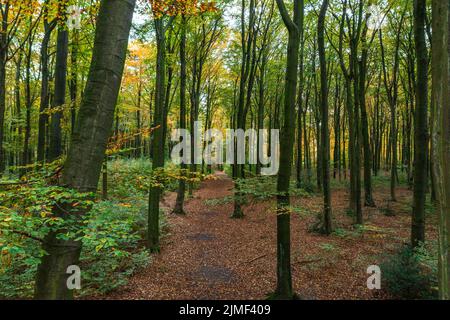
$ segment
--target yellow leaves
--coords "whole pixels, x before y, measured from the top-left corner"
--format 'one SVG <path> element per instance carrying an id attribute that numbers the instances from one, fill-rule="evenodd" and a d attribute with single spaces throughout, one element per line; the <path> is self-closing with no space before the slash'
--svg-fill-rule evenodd
<path id="1" fill-rule="evenodd" d="M 127 203 L 122 203 L 118 205 L 125 208 L 130 208 L 133 206 L 131 204 Z"/>
<path id="2" fill-rule="evenodd" d="M 167 16 L 186 15 L 196 15 L 208 12 L 214 12 L 218 11 L 215 1 L 208 1 L 188 0 L 149 0 L 152 7 L 153 14 L 156 19 L 158 19 L 165 15 Z"/>
<path id="3" fill-rule="evenodd" d="M 0 259 L 0 270 L 3 270 L 11 265 L 12 259 L 11 255 L 5 247 L 1 252 Z M 1 246 L 4 244 L 0 243 L 0 247 Z"/>
<path id="4" fill-rule="evenodd" d="M 148 137 L 155 130 L 159 128 L 159 126 L 155 128 L 146 128 L 142 129 L 130 134 L 127 134 L 123 133 L 118 135 L 111 138 L 109 144 L 108 144 L 106 153 L 109 157 L 111 155 L 120 153 L 122 146 L 126 144 L 126 142 L 134 140 L 135 138 L 139 136 L 144 137 Z"/>
<path id="5" fill-rule="evenodd" d="M 52 213 L 47 211 L 42 211 L 41 210 L 40 215 L 42 218 L 46 218 L 52 215 Z"/>

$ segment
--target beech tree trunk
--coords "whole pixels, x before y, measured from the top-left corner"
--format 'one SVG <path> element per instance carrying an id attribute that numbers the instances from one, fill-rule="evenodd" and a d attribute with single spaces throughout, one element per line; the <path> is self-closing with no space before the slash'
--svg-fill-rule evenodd
<path id="1" fill-rule="evenodd" d="M 187 124 L 186 121 L 186 98 L 187 76 L 186 46 L 187 36 L 187 23 L 186 18 L 183 14 L 182 19 L 181 31 L 180 50 L 180 125 L 180 129 L 186 129 Z M 174 210 L 174 214 L 185 214 L 184 209 L 184 203 L 186 188 L 186 180 L 180 179 L 177 193 L 176 204 Z M 187 165 L 184 161 L 181 165 L 181 174 L 182 178 L 186 175 Z M 186 153 L 186 150 L 182 151 Z"/>
<path id="2" fill-rule="evenodd" d="M 437 199 L 437 205 L 439 216 L 439 285 L 440 299 L 449 301 L 450 297 L 449 285 L 450 279 L 450 170 L 450 88 L 449 84 L 450 76 L 449 70 L 450 46 L 450 23 L 449 25 L 450 17 L 449 2 L 440 0 L 432 0 L 433 14 L 432 20 L 433 26 L 433 35 L 432 39 L 433 45 L 433 69 L 433 147 L 433 168 Z"/>
<path id="3" fill-rule="evenodd" d="M 61 124 L 63 113 L 59 108 L 63 107 L 65 103 L 65 98 L 67 83 L 67 69 L 68 47 L 68 31 L 62 26 L 60 26 L 58 31 L 57 40 L 55 76 L 54 94 L 52 106 L 54 109 L 51 116 L 50 138 L 49 159 L 50 161 L 54 161 L 62 155 L 62 133 Z"/>
<path id="4" fill-rule="evenodd" d="M 284 97 L 284 119 L 281 135 L 280 158 L 280 168 L 278 176 L 277 191 L 278 191 L 277 202 L 277 288 L 275 294 L 275 298 L 280 299 L 293 299 L 291 267 L 291 247 L 290 224 L 290 196 L 289 191 L 293 160 L 293 151 L 295 136 L 295 110 L 297 86 L 298 78 L 297 74 L 299 62 L 300 36 L 300 31 L 303 27 L 304 7 L 304 0 L 294 0 L 294 12 L 293 19 L 291 19 L 286 8 L 283 0 L 277 0 L 277 4 L 281 15 L 289 34 L 287 57 L 286 79 Z"/>
<path id="5" fill-rule="evenodd" d="M 425 207 L 428 179 L 428 146 L 429 142 L 428 137 L 428 54 L 425 34 L 426 12 L 426 0 L 414 0 L 414 24 L 416 51 L 417 74 L 416 93 L 415 126 L 415 131 L 414 166 L 414 191 L 412 221 L 411 242 L 413 247 L 416 247 L 425 241 Z"/>
<path id="6" fill-rule="evenodd" d="M 49 105 L 49 56 L 48 49 L 52 31 L 53 31 L 56 25 L 56 20 L 50 23 L 46 21 L 47 16 L 44 16 L 44 36 L 41 45 L 40 55 L 41 59 L 41 82 L 40 105 L 39 111 L 38 130 L 38 134 L 37 157 L 38 162 L 42 162 L 45 160 L 46 140 L 46 129 L 48 121 L 48 115 L 44 113 Z"/>
<path id="7" fill-rule="evenodd" d="M 112 128 L 115 109 L 122 78 L 133 14 L 136 0 L 102 0 L 98 15 L 95 39 L 90 71 L 71 144 L 59 185 L 82 192 L 96 192 L 108 140 Z M 81 250 L 81 243 L 73 240 L 67 241 L 57 239 L 57 232 L 51 232 L 45 239 L 43 248 L 48 254 L 43 257 L 38 269 L 35 290 L 35 299 L 64 300 L 73 298 L 73 292 L 67 289 L 67 276 L 66 271 L 69 266 L 79 264 L 79 257 Z M 64 218 L 64 214 L 55 212 Z"/>
<path id="8" fill-rule="evenodd" d="M 328 85 L 325 43 L 325 21 L 329 3 L 328 0 L 323 0 L 322 6 L 320 11 L 318 23 L 318 44 L 320 64 L 321 94 L 321 155 L 322 159 L 321 164 L 322 174 L 323 194 L 324 206 L 322 226 L 322 232 L 327 235 L 331 234 L 333 230 L 332 223 L 331 193 L 330 180 L 330 148 L 329 125 Z"/>
<path id="9" fill-rule="evenodd" d="M 154 20 L 157 42 L 157 65 L 156 74 L 155 97 L 154 124 L 156 129 L 153 134 L 152 149 L 152 168 L 153 173 L 164 168 L 164 123 L 165 92 L 166 58 L 166 42 L 165 36 L 166 28 L 162 17 Z M 159 251 L 160 239 L 159 218 L 160 210 L 161 187 L 153 185 L 150 188 L 149 201 L 148 224 L 148 248 L 151 252 L 155 252 Z"/>

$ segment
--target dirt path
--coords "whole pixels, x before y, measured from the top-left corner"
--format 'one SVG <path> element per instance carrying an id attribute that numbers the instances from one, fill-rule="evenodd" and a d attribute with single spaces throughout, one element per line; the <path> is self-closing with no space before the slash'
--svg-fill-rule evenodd
<path id="1" fill-rule="evenodd" d="M 154 256 L 151 265 L 130 279 L 130 284 L 103 299 L 138 299 L 163 300 L 180 299 L 195 300 L 218 299 L 263 299 L 275 288 L 276 252 L 276 218 L 274 214 L 274 200 L 246 206 L 245 211 L 246 217 L 242 220 L 229 219 L 233 208 L 232 202 L 209 207 L 204 200 L 224 198 L 232 193 L 233 182 L 223 173 L 216 173 L 216 180 L 205 181 L 184 206 L 188 216 L 182 217 L 168 214 L 169 233 L 162 241 L 160 254 Z M 389 218 L 378 209 L 364 209 L 366 230 L 360 234 L 352 228 L 352 218 L 346 215 L 348 196 L 346 190 L 333 190 L 333 209 L 336 225 L 342 231 L 330 237 L 325 237 L 309 232 L 308 228 L 316 221 L 316 215 L 321 209 L 321 196 L 292 200 L 292 206 L 303 209 L 303 214 L 292 214 L 292 272 L 295 291 L 304 299 L 364 299 L 383 298 L 383 295 L 368 290 L 366 285 L 368 265 L 379 264 L 380 255 L 392 251 L 400 244 L 408 241 L 410 224 L 408 205 L 412 194 L 404 188 L 397 191 L 399 200 L 392 208 L 398 215 Z M 375 199 L 382 208 L 389 197 L 388 189 L 375 192 Z M 174 204 L 175 194 L 169 194 L 163 204 L 168 210 Z"/>
<path id="2" fill-rule="evenodd" d="M 162 241 L 162 249 L 161 254 L 155 257 L 150 267 L 131 279 L 129 284 L 119 292 L 108 297 L 114 299 L 233 299 L 238 297 L 245 298 L 250 296 L 257 298 L 251 292 L 251 287 L 245 274 L 245 262 L 240 257 L 243 249 L 246 245 L 245 238 L 242 234 L 248 232 L 241 222 L 231 219 L 232 205 L 228 204 L 216 207 L 209 207 L 205 204 L 205 200 L 225 197 L 230 194 L 234 183 L 223 173 L 218 173 L 215 180 L 209 180 L 204 182 L 199 190 L 194 193 L 194 197 L 186 202 L 185 209 L 187 213 L 186 218 L 172 215 L 168 216 L 170 228 L 169 233 Z M 169 195 L 164 204 L 168 207 L 172 206 L 174 195 Z"/>

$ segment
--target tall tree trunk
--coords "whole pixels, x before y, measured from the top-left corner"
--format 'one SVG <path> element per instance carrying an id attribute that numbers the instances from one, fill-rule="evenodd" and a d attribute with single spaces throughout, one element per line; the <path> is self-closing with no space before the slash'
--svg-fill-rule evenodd
<path id="1" fill-rule="evenodd" d="M 7 54 L 6 39 L 2 39 L 6 36 L 1 31 L 0 36 L 0 176 L 2 175 L 5 169 L 5 163 L 6 157 L 4 148 L 5 124 L 6 100 L 6 74 Z M 3 25 L 2 30 L 4 30 L 8 27 L 5 27 L 6 22 L 3 18 Z"/>
<path id="2" fill-rule="evenodd" d="M 142 127 L 141 118 L 141 114 L 142 92 L 142 88 L 141 73 L 139 73 L 138 87 L 137 108 L 135 116 L 136 114 L 136 123 L 137 135 L 136 133 L 134 144 L 135 144 L 134 149 L 135 147 L 134 157 L 138 159 L 142 157 L 143 150 L 142 149 L 142 138 L 141 131 Z"/>
<path id="3" fill-rule="evenodd" d="M 302 146 L 303 140 L 303 136 L 302 119 L 304 103 L 303 99 L 304 87 L 304 64 L 305 66 L 304 59 L 305 44 L 304 35 L 304 31 L 301 27 L 300 34 L 300 54 L 299 87 L 298 98 L 297 127 L 297 177 L 297 189 L 302 187 L 303 161 L 303 151 Z"/>
<path id="4" fill-rule="evenodd" d="M 414 0 L 414 22 L 417 68 L 416 100 L 415 119 L 415 142 L 416 146 L 414 150 L 414 190 L 411 239 L 412 245 L 415 248 L 425 241 L 425 209 L 426 195 L 428 180 L 428 145 L 429 143 L 428 136 L 428 56 L 425 33 L 426 13 L 426 0 Z"/>
<path id="5" fill-rule="evenodd" d="M 21 77 L 22 59 L 22 55 L 20 51 L 16 64 L 15 85 L 15 90 L 14 88 L 15 94 L 15 102 L 17 122 L 16 129 L 17 127 L 17 137 L 16 142 L 18 145 L 22 143 L 21 139 L 22 139 L 22 118 L 21 95 Z M 20 153 L 18 153 L 16 158 L 20 158 Z M 21 163 L 21 159 L 19 159 L 18 164 Z M 11 161 L 12 164 L 16 161 Z"/>
<path id="6" fill-rule="evenodd" d="M 372 193 L 372 177 L 371 168 L 372 155 L 369 138 L 369 128 L 366 104 L 366 84 L 368 56 L 368 50 L 366 38 L 367 34 L 367 27 L 365 27 L 361 37 L 362 45 L 362 56 L 359 62 L 359 102 L 361 110 L 361 123 L 362 139 L 364 158 L 364 179 L 365 201 L 365 206 L 371 207 L 375 207 L 375 204 Z"/>
<path id="7" fill-rule="evenodd" d="M 248 85 L 251 68 L 251 61 L 252 45 L 254 44 L 253 37 L 255 37 L 254 31 L 255 25 L 255 0 L 250 0 L 249 11 L 249 17 L 248 32 L 245 31 L 245 0 L 242 0 L 241 23 L 242 50 L 241 71 L 239 90 L 239 95 L 237 108 L 236 125 L 237 130 L 245 128 L 246 116 L 246 89 Z M 245 217 L 241 207 L 242 196 L 239 190 L 239 186 L 236 182 L 235 189 L 235 193 L 234 210 L 231 218 L 239 219 Z M 235 146 L 233 171 L 234 173 L 233 179 L 235 180 L 243 178 L 244 166 L 237 163 L 237 149 L 238 147 L 236 138 L 235 140 Z"/>
<path id="8" fill-rule="evenodd" d="M 277 0 L 277 4 L 281 15 L 289 34 L 287 57 L 286 79 L 284 96 L 284 119 L 283 128 L 281 134 L 280 159 L 280 168 L 278 176 L 277 189 L 278 193 L 277 200 L 277 289 L 275 293 L 275 297 L 281 299 L 293 299 L 291 267 L 290 212 L 290 198 L 289 189 L 292 170 L 294 139 L 295 141 L 295 108 L 298 76 L 297 76 L 299 60 L 300 38 L 300 31 L 303 27 L 304 7 L 304 0 L 294 0 L 294 12 L 293 19 L 291 19 L 286 8 L 283 0 Z"/>
<path id="9" fill-rule="evenodd" d="M 64 26 L 60 26 L 58 31 L 56 55 L 54 96 L 52 106 L 53 109 L 51 119 L 50 137 L 49 160 L 53 161 L 60 157 L 63 153 L 62 146 L 62 133 L 61 122 L 63 115 L 63 111 L 61 109 L 65 103 L 67 71 L 68 45 L 68 32 Z"/>
<path id="10" fill-rule="evenodd" d="M 49 78 L 50 74 L 49 69 L 49 56 L 48 49 L 52 31 L 53 31 L 56 25 L 55 21 L 48 23 L 44 16 L 44 36 L 41 45 L 40 55 L 41 59 L 41 82 L 40 105 L 39 112 L 38 129 L 38 133 L 37 158 L 38 162 L 42 162 L 45 160 L 46 146 L 46 129 L 48 121 L 48 116 L 45 112 L 49 105 Z"/>
<path id="11" fill-rule="evenodd" d="M 339 174 L 339 180 L 341 177 L 341 162 L 340 158 L 341 158 L 340 154 L 341 148 L 341 128 L 340 124 L 341 120 L 341 115 L 340 92 L 340 77 L 336 76 L 335 92 L 334 105 L 334 115 L 333 119 L 334 125 L 334 142 L 333 165 L 333 178 L 336 180 Z"/>
<path id="12" fill-rule="evenodd" d="M 187 76 L 186 46 L 187 32 L 187 23 L 186 18 L 183 14 L 182 19 L 181 33 L 180 48 L 180 86 L 180 129 L 186 129 L 187 124 L 186 121 L 186 98 Z M 174 214 L 185 214 L 184 207 L 184 203 L 186 188 L 186 182 L 183 178 L 186 176 L 187 164 L 183 161 L 181 164 L 181 177 L 178 188 L 176 202 L 174 210 Z M 183 152 L 187 152 L 184 149 Z M 183 153 L 183 158 L 185 156 Z"/>
<path id="13" fill-rule="evenodd" d="M 97 22 L 96 33 L 91 66 L 87 83 L 68 155 L 59 185 L 82 192 L 95 192 L 97 189 L 108 140 L 112 128 L 115 108 L 121 83 L 135 3 L 135 0 L 102 0 L 100 6 Z M 35 299 L 55 299 L 60 300 L 73 298 L 73 292 L 67 289 L 67 268 L 72 265 L 78 265 L 81 248 L 81 242 L 70 240 L 66 241 L 57 238 L 57 232 L 47 234 L 43 248 L 48 253 L 43 258 L 38 268 L 35 291 Z"/>
<path id="14" fill-rule="evenodd" d="M 323 0 L 318 21 L 318 45 L 320 64 L 321 94 L 321 155 L 322 159 L 321 166 L 322 172 L 323 194 L 324 206 L 322 232 L 327 235 L 331 234 L 333 230 L 332 223 L 331 193 L 330 184 L 330 148 L 329 125 L 328 87 L 326 54 L 325 45 L 325 21 L 329 3 L 328 0 Z"/>
<path id="15" fill-rule="evenodd" d="M 76 117 L 77 102 L 78 88 L 78 60 L 79 34 L 78 30 L 74 30 L 72 38 L 71 51 L 71 71 L 70 84 L 71 112 L 71 129 L 73 133 L 75 127 Z"/>
<path id="16" fill-rule="evenodd" d="M 163 170 L 164 164 L 164 126 L 165 88 L 166 62 L 166 41 L 165 37 L 166 27 L 164 23 L 163 17 L 154 20 L 156 32 L 157 42 L 157 68 L 156 73 L 155 96 L 154 125 L 157 128 L 154 132 L 154 136 L 152 144 L 152 151 L 153 157 L 152 166 L 153 174 L 157 174 L 158 171 Z M 149 201 L 148 224 L 148 247 L 150 251 L 155 252 L 159 251 L 160 242 L 160 236 L 159 221 L 160 209 L 161 187 L 153 184 L 150 188 Z"/>
<path id="17" fill-rule="evenodd" d="M 433 156 L 434 172 L 439 218 L 439 284 L 440 298 L 444 300 L 450 300 L 450 295 L 449 287 L 450 283 L 450 167 L 450 93 L 449 81 L 450 81 L 449 65 L 450 51 L 450 26 L 450 18 L 449 1 L 433 0 L 433 16 L 432 20 L 433 26 L 432 49 L 433 55 L 433 112 Z"/>
<path id="18" fill-rule="evenodd" d="M 25 93 L 26 107 L 26 122 L 24 140 L 23 148 L 22 161 L 21 165 L 24 167 L 28 165 L 31 161 L 30 152 L 31 125 L 31 111 L 32 107 L 31 86 L 31 72 L 32 54 L 33 40 L 31 36 L 28 41 L 28 45 L 26 57 L 26 79 L 25 83 L 26 87 Z M 21 175 L 25 174 L 27 170 L 24 168 L 21 169 Z"/>

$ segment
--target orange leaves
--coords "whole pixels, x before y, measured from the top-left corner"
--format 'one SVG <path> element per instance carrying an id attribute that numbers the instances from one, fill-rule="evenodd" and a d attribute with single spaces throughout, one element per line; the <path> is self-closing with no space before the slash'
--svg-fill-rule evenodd
<path id="1" fill-rule="evenodd" d="M 216 2 L 204 2 L 200 4 L 200 12 L 204 13 L 207 12 L 217 12 L 218 10 L 217 5 L 216 7 Z"/>
<path id="2" fill-rule="evenodd" d="M 149 0 L 152 7 L 153 14 L 155 18 L 159 18 L 164 15 L 170 16 L 183 15 L 195 15 L 204 13 L 209 12 L 214 12 L 218 11 L 217 7 L 215 2 L 192 0 Z"/>
<path id="3" fill-rule="evenodd" d="M 12 25 L 14 20 L 26 20 L 34 15 L 39 12 L 39 8 L 40 4 L 38 0 L 0 0 L 0 4 L 8 7 L 7 13 L 8 13 L 7 21 Z M 0 17 L 1 20 L 5 17 Z"/>
<path id="4" fill-rule="evenodd" d="M 127 142 L 134 140 L 137 136 L 147 137 L 151 135 L 153 131 L 158 129 L 161 127 L 157 126 L 159 127 L 151 128 L 144 128 L 135 132 L 131 133 L 122 133 L 117 136 L 111 137 L 109 143 L 108 142 L 106 153 L 108 156 L 120 153 L 121 151 L 122 146 Z"/>

